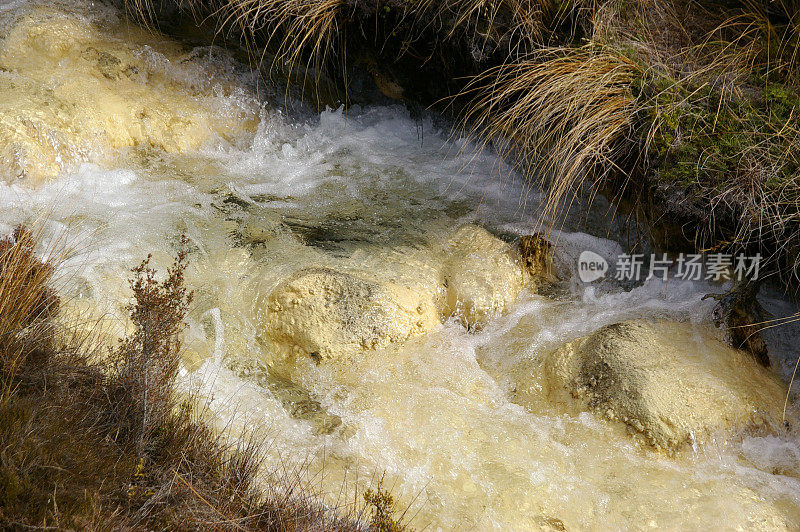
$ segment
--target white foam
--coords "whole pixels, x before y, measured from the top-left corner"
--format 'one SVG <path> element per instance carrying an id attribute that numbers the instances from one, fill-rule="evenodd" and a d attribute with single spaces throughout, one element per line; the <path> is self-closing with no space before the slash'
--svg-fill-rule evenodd
<path id="1" fill-rule="evenodd" d="M 770 511 L 800 524 L 798 445 L 796 436 L 752 437 L 670 459 L 636 446 L 619 428 L 585 413 L 575 417 L 532 413 L 511 401 L 503 369 L 536 353 L 625 318 L 647 317 L 709 322 L 713 302 L 701 297 L 722 288 L 701 282 L 651 280 L 626 291 L 612 281 L 586 286 L 576 279 L 574 265 L 581 250 L 590 249 L 611 260 L 624 250 L 619 233 L 581 224 L 587 213 L 576 213 L 552 239 L 557 243 L 562 275 L 569 277 L 570 292 L 559 301 L 525 294 L 511 310 L 474 335 L 453 322 L 400 350 L 376 353 L 338 365 L 299 364 L 289 376 L 343 424 L 331 434 L 318 434 L 312 423 L 293 418 L 276 395 L 258 381 L 269 354 L 257 339 L 258 301 L 285 274 L 308 263 L 345 262 L 353 248 L 364 254 L 397 243 L 414 246 L 466 221 L 477 220 L 497 231 L 524 233 L 536 228 L 539 193 L 527 195 L 519 177 L 498 159 L 424 122 L 424 141 L 418 136 L 419 126 L 400 106 L 324 111 L 315 118 L 299 120 L 269 109 L 262 114 L 257 132 L 181 155 L 151 154 L 145 159 L 120 154 L 117 169 L 86 164 L 34 190 L 18 184 L 0 184 L 0 223 L 3 230 L 40 215 L 46 236 L 80 244 L 80 253 L 67 262 L 72 289 L 113 299 L 118 308 L 127 301 L 127 270 L 151 252 L 159 269 L 168 265 L 181 231 L 187 233 L 193 244 L 188 281 L 198 294 L 190 318 L 183 386 L 200 389 L 217 426 L 236 436 L 246 429 L 265 439 L 270 463 L 325 472 L 323 484 L 335 497 L 345 476 L 372 478 L 384 471 L 401 505 L 411 503 L 416 526 L 437 529 L 528 529 L 540 526 L 543 518 L 561 519 L 569 529 L 768 527 Z M 320 233 L 349 238 L 340 257 L 302 244 L 294 236 L 281 233 L 251 250 L 234 246 L 241 222 L 273 219 L 324 228 Z M 770 338 L 773 356 L 785 377 L 793 365 L 798 333 L 785 329 Z M 790 312 L 791 306 L 772 293 L 767 301 L 773 311 Z M 185 70 L 183 76 L 202 78 L 203 71 Z"/>

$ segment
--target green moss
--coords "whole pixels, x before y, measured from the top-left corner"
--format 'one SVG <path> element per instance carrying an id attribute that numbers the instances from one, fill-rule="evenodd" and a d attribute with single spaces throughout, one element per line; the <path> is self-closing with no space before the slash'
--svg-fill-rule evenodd
<path id="1" fill-rule="evenodd" d="M 797 131 L 800 96 L 794 88 L 780 84 L 768 84 L 760 94 L 748 96 L 732 96 L 706 86 L 691 89 L 664 79 L 651 83 L 648 91 L 650 95 L 649 118 L 658 127 L 654 130 L 649 157 L 656 162 L 658 181 L 689 188 L 701 195 L 717 194 L 740 183 L 740 177 L 760 166 L 759 184 L 767 190 L 775 190 L 784 186 L 786 181 L 797 178 L 800 167 L 794 136 L 789 134 Z"/>
<path id="2" fill-rule="evenodd" d="M 772 122 L 784 123 L 791 118 L 792 115 L 800 112 L 800 95 L 796 92 L 783 85 L 773 83 L 768 85 L 765 89 L 763 98 L 765 107 L 769 113 L 769 120 Z"/>

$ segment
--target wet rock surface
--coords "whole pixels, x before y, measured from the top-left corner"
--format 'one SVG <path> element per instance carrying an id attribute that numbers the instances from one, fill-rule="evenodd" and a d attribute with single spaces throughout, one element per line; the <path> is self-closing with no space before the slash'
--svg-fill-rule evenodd
<path id="1" fill-rule="evenodd" d="M 770 367 L 770 360 L 767 346 L 761 334 L 762 328 L 769 323 L 770 318 L 757 299 L 760 283 L 752 282 L 734 283 L 734 287 L 729 292 L 722 294 L 707 294 L 704 298 L 712 298 L 716 300 L 717 304 L 712 314 L 712 319 L 717 327 L 724 327 L 725 331 L 726 341 L 731 346 L 748 352 L 761 364 L 766 367 Z"/>
<path id="2" fill-rule="evenodd" d="M 379 283 L 327 268 L 309 268 L 297 272 L 272 292 L 267 303 L 269 311 L 266 322 L 266 335 L 291 349 L 292 354 L 305 354 L 317 360 L 346 357 L 366 350 L 386 347 L 425 333 L 440 323 L 438 313 L 430 295 L 396 283 Z"/>
<path id="3" fill-rule="evenodd" d="M 246 99 L 244 88 L 221 73 L 208 70 L 207 83 L 189 81 L 194 69 L 204 68 L 193 56 L 171 42 L 153 46 L 154 35 L 113 18 L 92 20 L 77 13 L 41 7 L 16 20 L 0 42 L 0 178 L 26 180 L 37 183 L 53 178 L 61 171 L 87 161 L 101 164 L 110 149 L 141 147 L 176 153 L 194 150 L 215 137 L 224 138 L 254 127 L 259 112 L 255 101 Z M 220 95 L 241 92 L 240 108 L 222 100 Z"/>
<path id="4" fill-rule="evenodd" d="M 443 281 L 446 292 L 446 297 L 443 312 L 445 316 L 455 315 L 467 328 L 480 328 L 494 315 L 508 308 L 515 300 L 526 284 L 528 276 L 514 247 L 496 237 L 481 227 L 474 225 L 466 225 L 455 232 L 446 245 L 449 256 L 443 270 Z"/>
<path id="5" fill-rule="evenodd" d="M 418 249 L 358 250 L 350 257 L 350 261 L 362 263 L 366 271 L 353 274 L 338 268 L 314 267 L 299 270 L 271 292 L 266 305 L 268 311 L 264 324 L 265 337 L 279 345 L 286 355 L 307 355 L 318 361 L 349 356 L 366 351 L 400 344 L 410 338 L 428 333 L 445 319 L 454 317 L 470 330 L 480 329 L 491 318 L 508 309 L 526 286 L 536 287 L 536 281 L 547 272 L 550 244 L 539 237 L 524 261 L 518 247 L 502 240 L 477 225 L 466 225 L 457 230 L 440 249 Z"/>
<path id="6" fill-rule="evenodd" d="M 746 427 L 777 428 L 781 423 L 785 386 L 771 373 L 756 362 L 748 353 L 728 347 L 710 334 L 693 329 L 690 324 L 673 322 L 657 323 L 630 321 L 607 326 L 588 336 L 573 341 L 547 356 L 544 365 L 548 386 L 547 393 L 550 400 L 573 410 L 589 409 L 608 419 L 621 421 L 636 435 L 657 448 L 672 451 L 687 443 L 706 441 L 715 436 L 725 437 Z"/>

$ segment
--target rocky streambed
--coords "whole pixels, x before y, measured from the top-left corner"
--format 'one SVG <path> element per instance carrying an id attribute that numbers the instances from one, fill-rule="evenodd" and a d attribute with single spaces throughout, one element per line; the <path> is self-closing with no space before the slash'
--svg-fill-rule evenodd
<path id="1" fill-rule="evenodd" d="M 163 269 L 185 233 L 191 242 L 187 283 L 195 292 L 180 378 L 183 389 L 199 394 L 211 423 L 233 440 L 244 434 L 264 444 L 265 471 L 288 470 L 312 481 L 331 503 L 354 497 L 383 474 L 414 526 L 446 530 L 664 528 L 795 529 L 800 525 L 800 459 L 795 392 L 788 393 L 800 330 L 791 323 L 762 331 L 771 367 L 725 342 L 724 330 L 714 326 L 715 301 L 703 296 L 727 292 L 731 282 L 654 277 L 625 281 L 610 274 L 591 282 L 580 281 L 578 258 L 587 250 L 613 264 L 619 255 L 650 252 L 609 210 L 603 199 L 572 205 L 559 231 L 539 225 L 542 197 L 491 153 L 454 136 L 429 119 L 411 119 L 404 107 L 383 105 L 314 111 L 259 97 L 249 69 L 219 47 L 194 48 L 133 26 L 112 6 L 75 1 L 57 4 L 18 1 L 0 8 L 0 192 L 2 228 L 38 218 L 45 238 L 74 242 L 77 250 L 64 264 L 65 320 L 79 327 L 100 320 L 110 339 L 123 333 L 128 270 L 150 252 Z M 760 291 L 761 304 L 774 318 L 793 314 L 794 306 L 767 284 Z"/>

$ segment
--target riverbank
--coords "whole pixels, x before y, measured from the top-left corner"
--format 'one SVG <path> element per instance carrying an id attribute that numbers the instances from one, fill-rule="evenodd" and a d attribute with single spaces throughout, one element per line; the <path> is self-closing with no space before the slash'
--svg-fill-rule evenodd
<path id="1" fill-rule="evenodd" d="M 365 73 L 386 98 L 404 101 L 412 109 L 431 106 L 447 113 L 480 143 L 491 142 L 531 180 L 548 191 L 551 224 L 577 193 L 589 197 L 601 192 L 613 201 L 622 214 L 633 217 L 657 249 L 674 253 L 685 251 L 762 254 L 762 272 L 797 287 L 800 259 L 800 154 L 797 149 L 800 133 L 798 57 L 800 6 L 791 0 L 772 2 L 622 2 L 617 0 L 598 2 L 470 2 L 449 0 L 366 2 L 355 0 L 292 0 L 157 2 L 142 0 L 127 4 L 148 23 L 185 24 L 187 20 L 203 21 L 207 39 L 218 34 L 243 41 L 267 73 L 282 72 L 313 86 L 319 104 L 353 101 L 353 71 Z"/>
<path id="2" fill-rule="evenodd" d="M 176 387 L 184 319 L 193 295 L 183 286 L 187 252 L 181 251 L 164 279 L 158 281 L 148 259 L 132 270 L 130 284 L 134 297 L 128 308 L 133 330 L 117 344 L 102 334 L 102 323 L 63 315 L 61 296 L 50 287 L 57 283 L 60 247 L 44 251 L 54 259 L 42 262 L 37 236 L 21 225 L 12 236 L 0 240 L 0 448 L 0 526 L 6 529 L 165 530 L 274 530 L 403 531 L 393 517 L 394 501 L 380 484 L 364 493 L 364 504 L 357 501 L 337 507 L 324 506 L 304 480 L 274 473 L 264 480 L 260 445 L 243 434 L 236 445 L 203 422 L 203 408 L 196 398 L 180 393 Z"/>

